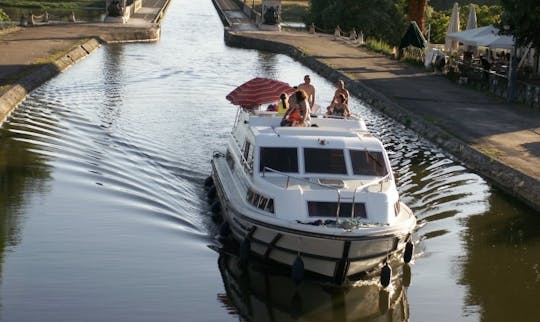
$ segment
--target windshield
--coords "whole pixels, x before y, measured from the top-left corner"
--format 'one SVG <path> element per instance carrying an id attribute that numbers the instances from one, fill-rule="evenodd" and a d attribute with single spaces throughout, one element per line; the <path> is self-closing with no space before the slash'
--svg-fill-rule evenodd
<path id="1" fill-rule="evenodd" d="M 384 160 L 384 156 L 382 152 L 350 150 L 353 172 L 356 175 L 381 176 L 386 176 L 388 173 Z"/>
<path id="2" fill-rule="evenodd" d="M 315 173 L 338 174 L 347 174 L 347 170 L 345 160 L 344 151 L 340 149 L 328 149 L 308 148 L 304 148 L 305 170 L 306 173 Z"/>
<path id="3" fill-rule="evenodd" d="M 297 148 L 282 148 L 260 147 L 260 158 L 259 171 L 264 172 L 266 167 L 275 170 L 283 172 L 298 173 L 298 161 Z"/>

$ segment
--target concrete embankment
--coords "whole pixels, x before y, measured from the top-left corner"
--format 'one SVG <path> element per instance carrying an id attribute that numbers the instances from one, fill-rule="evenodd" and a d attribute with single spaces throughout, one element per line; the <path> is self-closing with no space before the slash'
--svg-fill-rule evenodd
<path id="1" fill-rule="evenodd" d="M 171 0 L 156 0 L 136 14 L 126 23 L 73 23 L 41 24 L 31 27 L 23 28 L 1 35 L 0 54 L 0 125 L 17 105 L 24 100 L 31 91 L 88 55 L 103 43 L 153 42 L 160 39 L 160 22 Z M 65 53 L 58 58 L 51 58 L 61 53 Z"/>
<path id="2" fill-rule="evenodd" d="M 90 39 L 79 45 L 76 45 L 65 54 L 53 62 L 45 64 L 41 66 L 37 66 L 23 76 L 0 96 L 0 124 L 13 108 L 23 101 L 30 92 L 48 80 L 65 70 L 88 55 L 101 45 L 97 39 Z"/>
<path id="3" fill-rule="evenodd" d="M 225 43 L 230 46 L 274 52 L 288 55 L 331 81 L 344 80 L 349 91 L 371 106 L 381 111 L 419 133 L 447 151 L 466 166 L 486 178 L 501 189 L 521 200 L 537 211 L 540 211 L 539 148 L 537 144 L 540 140 L 540 116 L 524 111 L 520 112 L 512 106 L 505 106 L 488 98 L 484 99 L 466 89 L 457 88 L 454 84 L 445 85 L 444 80 L 422 75 L 428 82 L 427 88 L 416 89 L 408 86 L 416 81 L 423 81 L 416 75 L 409 75 L 388 59 L 383 65 L 391 65 L 391 73 L 382 66 L 359 66 L 352 61 L 360 61 L 361 57 L 355 55 L 352 50 L 360 50 L 356 48 L 345 51 L 337 47 L 346 46 L 329 37 L 313 36 L 306 33 L 299 35 L 292 33 L 236 32 L 225 28 Z M 528 131 L 527 141 L 515 142 L 521 138 L 508 131 L 505 139 L 505 130 L 509 127 L 504 115 L 498 115 L 496 108 L 508 108 L 523 114 L 516 116 L 516 123 L 523 123 L 517 120 L 529 120 L 533 130 L 529 132 L 529 123 L 522 131 Z M 386 72 L 384 82 L 393 87 L 403 86 L 403 93 L 413 93 L 417 96 L 401 97 L 397 89 L 382 86 L 365 78 L 368 69 L 376 70 L 370 76 L 375 78 Z M 483 118 L 475 122 L 467 119 L 467 115 L 462 115 L 462 125 L 455 122 L 446 122 L 445 117 L 451 121 L 460 113 L 474 107 Z M 447 86 L 448 90 L 440 97 L 418 97 L 420 93 L 429 91 L 429 82 L 437 83 L 430 86 Z M 491 133 L 481 129 L 483 123 L 490 123 Z M 491 103 L 492 110 L 480 111 Z M 461 100 L 465 107 L 455 106 Z M 467 97 L 474 97 L 467 106 Z M 501 130 L 493 136 L 493 129 Z M 524 146 L 532 147 L 530 151 L 522 148 Z M 433 96 L 438 94 L 435 88 Z M 513 124 L 518 127 L 524 124 Z"/>

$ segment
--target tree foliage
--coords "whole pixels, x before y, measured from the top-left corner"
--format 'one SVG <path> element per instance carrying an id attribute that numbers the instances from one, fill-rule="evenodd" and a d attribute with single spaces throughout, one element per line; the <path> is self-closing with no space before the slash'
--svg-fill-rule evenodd
<path id="1" fill-rule="evenodd" d="M 540 48 L 540 2 L 537 0 L 501 0 L 504 11 L 500 27 L 501 30 L 506 30 L 505 26 L 509 26 L 507 33 L 514 35 L 517 46 L 527 46 L 530 42 L 534 48 Z"/>
<path id="2" fill-rule="evenodd" d="M 331 32 L 338 24 L 343 31 L 350 32 L 354 27 L 358 32 L 362 31 L 365 36 L 381 39 L 393 44 L 397 44 L 405 31 L 407 26 L 404 14 L 404 6 L 405 0 L 365 0 L 361 1 L 355 0 L 311 0 L 311 6 L 309 14 L 306 18 L 306 24 L 314 23 L 317 28 Z"/>
<path id="3" fill-rule="evenodd" d="M 0 8 L 0 22 L 5 21 L 9 21 L 10 19 L 8 15 Z"/>
<path id="4" fill-rule="evenodd" d="M 437 11 L 430 7 L 427 11 L 427 22 L 431 28 L 431 43 L 444 43 L 450 19 L 452 9 Z M 501 6 L 485 6 L 487 5 L 480 6 L 475 4 L 471 4 L 475 7 L 477 19 L 477 26 L 480 27 L 491 25 L 499 26 L 503 9 Z M 459 11 L 460 21 L 460 30 L 465 30 L 467 23 L 470 7 L 468 6 L 461 6 Z"/>

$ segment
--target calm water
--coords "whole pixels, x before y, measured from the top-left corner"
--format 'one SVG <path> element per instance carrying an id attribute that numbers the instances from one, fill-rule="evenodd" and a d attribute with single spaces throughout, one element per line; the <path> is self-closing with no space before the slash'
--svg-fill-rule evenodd
<path id="1" fill-rule="evenodd" d="M 318 91 L 318 101 L 324 104 L 333 94 L 333 85 L 286 56 L 225 47 L 222 26 L 210 1 L 173 0 L 164 21 L 160 43 L 107 46 L 35 91 L 0 128 L 0 321 L 413 321 L 537 321 L 540 314 L 540 216 L 504 195 L 411 131 L 353 100 L 352 108 L 366 117 L 368 125 L 388 146 L 404 200 L 419 216 L 416 253 L 411 267 L 396 267 L 397 276 L 390 291 L 381 291 L 376 281 L 365 281 L 349 288 L 337 288 L 306 281 L 296 288 L 287 277 L 254 263 L 245 275 L 237 271 L 236 258 L 210 250 L 218 227 L 212 222 L 202 183 L 209 174 L 211 152 L 222 149 L 237 111 L 224 98 L 235 86 L 255 76 L 277 78 L 296 84 L 309 72 Z"/>

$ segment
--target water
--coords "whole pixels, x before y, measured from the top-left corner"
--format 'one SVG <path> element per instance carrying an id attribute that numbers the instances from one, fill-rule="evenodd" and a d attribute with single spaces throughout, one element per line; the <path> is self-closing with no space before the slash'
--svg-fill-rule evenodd
<path id="1" fill-rule="evenodd" d="M 160 43 L 104 46 L 83 61 L 36 90 L 0 128 L 0 321 L 356 321 L 537 321 L 540 311 L 536 301 L 540 293 L 540 217 L 513 199 L 492 188 L 488 183 L 406 128 L 352 99 L 352 110 L 365 116 L 370 129 L 383 140 L 389 150 L 403 199 L 418 215 L 415 256 L 411 267 L 396 267 L 393 284 L 389 291 L 381 291 L 376 280 L 368 280 L 343 290 L 309 281 L 295 287 L 287 276 L 254 263 L 245 275 L 238 272 L 234 257 L 216 253 L 207 246 L 213 244 L 218 225 L 213 224 L 202 181 L 209 175 L 211 152 L 222 149 L 237 111 L 224 98 L 236 85 L 256 76 L 277 78 L 296 85 L 309 73 L 317 89 L 317 100 L 324 105 L 333 95 L 334 85 L 285 56 L 225 47 L 223 40 L 223 29 L 211 1 L 172 1 L 164 20 Z"/>

